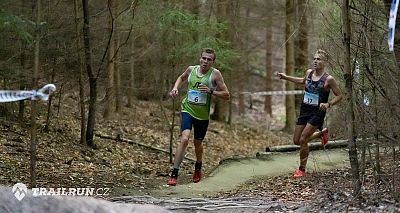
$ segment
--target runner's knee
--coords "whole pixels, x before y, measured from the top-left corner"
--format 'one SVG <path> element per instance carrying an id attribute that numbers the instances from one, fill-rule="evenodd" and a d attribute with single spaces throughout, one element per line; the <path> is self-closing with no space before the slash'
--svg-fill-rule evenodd
<path id="1" fill-rule="evenodd" d="M 189 146 L 188 145 L 189 139 L 186 137 L 182 137 L 181 140 L 181 144 L 185 147 Z"/>
<path id="2" fill-rule="evenodd" d="M 299 140 L 299 144 L 297 145 L 306 144 L 308 142 L 306 137 L 302 136 L 301 136 Z"/>
<path id="3" fill-rule="evenodd" d="M 296 145 L 300 145 L 300 140 L 298 138 L 294 138 L 293 141 L 294 144 Z"/>

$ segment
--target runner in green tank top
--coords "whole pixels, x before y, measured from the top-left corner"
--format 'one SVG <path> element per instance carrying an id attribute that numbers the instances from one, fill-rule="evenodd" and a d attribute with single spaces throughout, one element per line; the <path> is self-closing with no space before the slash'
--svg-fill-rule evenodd
<path id="1" fill-rule="evenodd" d="M 215 51 L 211 48 L 207 48 L 202 50 L 200 57 L 200 65 L 193 66 L 189 66 L 177 79 L 172 90 L 170 92 L 170 96 L 173 98 L 177 97 L 179 93 L 178 90 L 182 83 L 188 82 L 187 93 L 181 104 L 181 137 L 179 145 L 176 149 L 173 168 L 167 183 L 168 185 L 175 186 L 177 182 L 178 173 L 180 165 L 185 155 L 186 149 L 188 145 L 190 134 L 193 126 L 194 132 L 194 143 L 196 159 L 195 168 L 192 179 L 196 183 L 200 181 L 202 176 L 201 172 L 203 149 L 202 143 L 207 131 L 209 121 L 211 101 L 211 95 L 224 100 L 229 100 L 230 95 L 220 71 L 212 67 L 216 57 Z"/>
<path id="2" fill-rule="evenodd" d="M 211 90 L 215 89 L 215 85 L 212 85 L 211 78 L 214 68 L 210 68 L 205 74 L 200 76 L 199 73 L 200 66 L 197 65 L 192 67 L 192 70 L 188 78 L 188 90 L 187 94 L 185 98 L 182 102 L 182 112 L 187 112 L 193 117 L 200 120 L 209 120 L 209 115 L 211 103 L 211 94 L 207 93 L 201 92 L 198 88 L 203 85 L 207 87 Z"/>

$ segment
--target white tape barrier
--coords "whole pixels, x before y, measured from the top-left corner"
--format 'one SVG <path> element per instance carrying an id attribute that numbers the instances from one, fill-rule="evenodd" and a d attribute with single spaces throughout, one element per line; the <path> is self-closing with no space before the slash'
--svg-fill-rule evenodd
<path id="1" fill-rule="evenodd" d="M 292 95 L 303 94 L 304 92 L 304 90 L 291 90 L 289 91 L 271 91 L 255 92 L 241 92 L 241 94 L 248 95 L 260 95 L 265 96 L 272 95 L 270 96 L 277 95 Z"/>
<path id="2" fill-rule="evenodd" d="M 53 84 L 48 84 L 43 87 L 37 91 L 35 90 L 28 91 L 16 90 L 0 90 L 0 102 L 10 102 L 23 100 L 27 99 L 34 100 L 39 100 L 47 101 L 49 97 L 50 94 L 56 90 L 56 86 Z"/>

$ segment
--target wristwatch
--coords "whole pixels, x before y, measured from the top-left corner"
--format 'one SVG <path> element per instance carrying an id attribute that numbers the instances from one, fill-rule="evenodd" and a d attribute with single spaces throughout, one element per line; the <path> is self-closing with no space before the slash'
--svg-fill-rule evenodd
<path id="1" fill-rule="evenodd" d="M 210 88 L 210 92 L 208 92 L 212 95 L 214 91 L 214 89 Z"/>

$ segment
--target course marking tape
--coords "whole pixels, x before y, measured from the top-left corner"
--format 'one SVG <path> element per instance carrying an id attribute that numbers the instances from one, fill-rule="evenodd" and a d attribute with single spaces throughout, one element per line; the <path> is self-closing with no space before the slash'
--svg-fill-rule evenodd
<path id="1" fill-rule="evenodd" d="M 266 96 L 271 95 L 293 95 L 302 94 L 305 92 L 302 90 L 291 90 L 289 91 L 270 91 L 254 92 L 242 92 L 239 94 L 250 95 L 262 95 Z"/>
<path id="2" fill-rule="evenodd" d="M 32 100 L 40 100 L 47 101 L 48 99 L 50 94 L 56 90 L 56 86 L 53 84 L 48 84 L 36 91 L 36 90 L 25 91 L 23 90 L 0 90 L 0 102 L 11 102 L 29 99 Z"/>

